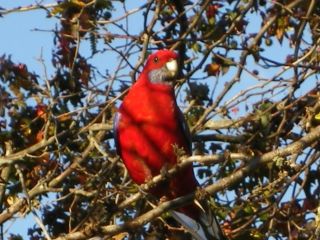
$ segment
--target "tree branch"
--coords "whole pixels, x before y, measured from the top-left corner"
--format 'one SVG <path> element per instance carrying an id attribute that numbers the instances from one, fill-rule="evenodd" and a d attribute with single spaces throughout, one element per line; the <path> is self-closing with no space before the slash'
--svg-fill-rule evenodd
<path id="1" fill-rule="evenodd" d="M 3 157 L 0 157 L 0 167 L 3 166 L 10 165 L 15 163 L 18 161 L 23 161 L 22 159 L 28 155 L 44 147 L 48 146 L 54 142 L 56 141 L 57 137 L 61 137 L 65 135 L 68 131 L 64 131 L 59 133 L 55 136 L 52 136 L 47 139 L 44 139 L 33 145 L 29 147 L 18 152 L 9 154 Z"/>
<path id="2" fill-rule="evenodd" d="M 299 153 L 316 142 L 320 139 L 320 126 L 312 130 L 313 131 L 308 134 L 297 141 L 283 148 L 280 148 L 262 155 L 253 157 L 249 160 L 247 165 L 228 176 L 221 179 L 217 182 L 204 188 L 208 193 L 213 194 L 219 191 L 224 190 L 230 187 L 234 184 L 240 181 L 246 177 L 259 166 L 272 162 L 277 157 L 284 157 Z M 190 194 L 173 200 L 162 203 L 155 208 L 141 215 L 136 218 L 121 225 L 117 224 L 100 227 L 100 231 L 108 237 L 110 237 L 121 232 L 133 230 L 141 227 L 167 211 L 178 208 L 192 201 L 195 197 L 195 193 Z M 74 239 L 75 233 L 70 234 L 70 238 L 66 235 L 60 238 L 56 238 L 56 240 L 67 240 Z M 152 179 L 152 185 L 157 182 L 163 180 L 163 176 L 159 175 Z M 177 167 L 176 167 L 168 171 L 169 176 L 174 174 L 177 170 Z M 84 239 L 85 235 L 79 232 L 77 236 L 79 240 Z M 178 165 L 180 167 L 185 166 L 191 163 L 184 161 Z"/>

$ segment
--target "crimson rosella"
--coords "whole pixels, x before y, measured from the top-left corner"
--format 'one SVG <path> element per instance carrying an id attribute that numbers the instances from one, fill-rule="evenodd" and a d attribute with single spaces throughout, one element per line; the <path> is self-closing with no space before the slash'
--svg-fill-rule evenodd
<path id="1" fill-rule="evenodd" d="M 138 184 L 142 184 L 147 182 L 160 173 L 163 168 L 169 169 L 177 164 L 177 149 L 182 149 L 186 154 L 191 155 L 191 142 L 187 125 L 184 120 L 184 117 L 177 104 L 174 91 L 174 81 L 177 75 L 178 69 L 178 56 L 175 52 L 167 50 L 160 50 L 149 56 L 142 72 L 123 100 L 115 119 L 114 127 L 117 150 L 134 182 Z M 193 167 L 190 165 L 180 171 L 173 177 L 168 182 L 158 185 L 151 190 L 152 194 L 158 197 L 164 197 L 171 199 L 185 195 L 195 191 L 198 184 L 193 172 Z M 193 203 L 178 210 L 184 214 L 175 212 L 175 218 L 180 218 L 187 215 L 186 219 L 198 222 L 208 221 L 203 217 L 204 213 L 197 205 Z M 200 237 L 191 231 L 192 234 L 198 239 L 225 239 L 215 217 L 214 221 L 210 223 L 211 230 L 201 230 L 211 233 L 211 237 Z M 186 220 L 177 219 L 180 223 Z"/>

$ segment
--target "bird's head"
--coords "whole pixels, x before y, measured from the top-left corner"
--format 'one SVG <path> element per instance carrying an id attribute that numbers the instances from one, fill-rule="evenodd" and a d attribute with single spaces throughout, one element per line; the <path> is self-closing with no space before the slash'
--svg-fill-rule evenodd
<path id="1" fill-rule="evenodd" d="M 173 85 L 173 81 L 177 75 L 178 71 L 178 64 L 177 62 L 178 54 L 172 51 L 168 50 L 159 50 L 149 56 L 145 65 L 143 72 L 148 75 L 148 80 L 152 83 L 156 83 L 169 85 Z"/>

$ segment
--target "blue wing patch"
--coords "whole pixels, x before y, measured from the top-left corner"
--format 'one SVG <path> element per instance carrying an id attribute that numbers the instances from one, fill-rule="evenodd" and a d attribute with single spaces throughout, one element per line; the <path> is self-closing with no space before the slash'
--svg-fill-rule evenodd
<path id="1" fill-rule="evenodd" d="M 192 152 L 192 140 L 189 128 L 183 113 L 182 112 L 178 107 L 178 119 L 181 124 L 182 131 L 187 142 L 189 148 L 188 150 L 190 155 Z"/>

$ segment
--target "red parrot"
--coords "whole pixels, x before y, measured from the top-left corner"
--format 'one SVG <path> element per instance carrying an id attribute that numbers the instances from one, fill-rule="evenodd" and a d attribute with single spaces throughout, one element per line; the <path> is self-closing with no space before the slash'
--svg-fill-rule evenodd
<path id="1" fill-rule="evenodd" d="M 177 149 L 183 150 L 186 154 L 191 155 L 191 141 L 187 124 L 186 124 L 182 113 L 177 104 L 174 91 L 174 85 L 178 70 L 178 56 L 175 52 L 168 50 L 160 50 L 149 56 L 143 70 L 138 79 L 133 85 L 124 99 L 115 118 L 114 127 L 116 145 L 118 152 L 124 163 L 131 177 L 135 183 L 140 184 L 146 183 L 155 176 L 159 175 L 163 168 L 169 169 L 177 164 Z M 151 190 L 152 194 L 158 197 L 164 196 L 169 199 L 173 199 L 178 197 L 183 196 L 195 191 L 198 185 L 197 181 L 194 175 L 193 168 L 191 165 L 180 171 L 173 177 L 168 182 L 158 185 Z M 201 216 L 204 212 L 193 203 L 178 210 L 197 222 L 204 221 Z M 216 219 L 209 225 L 212 225 L 211 237 L 202 238 L 197 236 L 196 239 L 225 239 Z"/>

